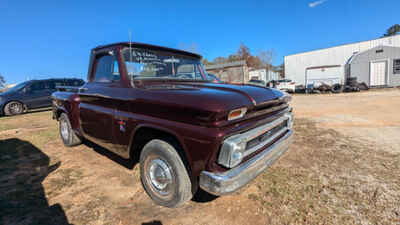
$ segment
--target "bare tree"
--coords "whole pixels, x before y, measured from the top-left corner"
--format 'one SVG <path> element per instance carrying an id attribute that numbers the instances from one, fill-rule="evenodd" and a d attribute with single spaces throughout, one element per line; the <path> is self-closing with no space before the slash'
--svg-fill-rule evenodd
<path id="1" fill-rule="evenodd" d="M 213 61 L 213 63 L 218 64 L 226 63 L 227 61 L 228 60 L 224 57 L 216 57 Z"/>
<path id="2" fill-rule="evenodd" d="M 237 59 L 242 60 L 246 60 L 246 62 L 251 55 L 250 50 L 244 43 L 241 43 L 237 52 L 237 57 L 238 55 Z"/>
<path id="3" fill-rule="evenodd" d="M 205 58 L 202 59 L 202 64 L 205 65 L 212 65 L 213 63 L 209 61 Z"/>
<path id="4" fill-rule="evenodd" d="M 268 70 L 270 70 L 272 66 L 272 61 L 275 55 L 275 51 L 271 49 L 269 50 L 260 50 L 257 56 L 260 60 L 265 68 Z"/>
<path id="5" fill-rule="evenodd" d="M 3 78 L 2 74 L 0 74 L 0 88 L 5 88 L 5 84 L 6 84 L 4 77 Z"/>

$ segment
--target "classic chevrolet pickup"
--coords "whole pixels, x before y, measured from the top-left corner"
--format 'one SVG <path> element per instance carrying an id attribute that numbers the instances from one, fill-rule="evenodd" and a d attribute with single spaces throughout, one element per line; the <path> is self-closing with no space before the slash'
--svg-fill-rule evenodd
<path id="1" fill-rule="evenodd" d="M 224 195 L 235 191 L 249 182 L 266 169 L 286 151 L 291 141 L 293 119 L 292 110 L 288 103 L 292 99 L 289 95 L 274 89 L 250 85 L 238 85 L 214 83 L 208 80 L 199 55 L 179 50 L 139 43 L 118 43 L 94 48 L 91 53 L 87 83 L 81 87 L 60 87 L 53 95 L 53 117 L 59 121 L 60 136 L 66 146 L 79 145 L 84 138 L 110 150 L 122 157 L 140 162 L 140 170 L 141 180 L 145 190 L 155 203 L 167 207 L 177 207 L 190 200 L 199 186 L 206 191 L 215 195 Z"/>

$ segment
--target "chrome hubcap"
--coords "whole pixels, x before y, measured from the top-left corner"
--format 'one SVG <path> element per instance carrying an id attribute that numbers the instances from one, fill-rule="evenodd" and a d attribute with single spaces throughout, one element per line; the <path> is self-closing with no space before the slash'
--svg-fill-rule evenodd
<path id="1" fill-rule="evenodd" d="M 22 108 L 21 104 L 17 103 L 11 103 L 10 108 L 10 112 L 13 114 L 18 114 L 22 112 Z"/>
<path id="2" fill-rule="evenodd" d="M 160 159 L 153 159 L 149 164 L 149 169 L 148 173 L 150 180 L 151 185 L 156 189 L 156 191 L 163 195 L 167 195 L 169 191 L 169 185 L 172 184 L 172 174 L 170 169 L 166 162 Z"/>
<path id="3" fill-rule="evenodd" d="M 60 128 L 61 134 L 64 140 L 68 140 L 69 134 L 67 122 L 65 120 L 61 120 L 60 123 Z"/>

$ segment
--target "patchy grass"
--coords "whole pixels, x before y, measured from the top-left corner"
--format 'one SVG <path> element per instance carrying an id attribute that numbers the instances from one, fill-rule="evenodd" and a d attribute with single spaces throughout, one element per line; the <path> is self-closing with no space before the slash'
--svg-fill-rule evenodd
<path id="1" fill-rule="evenodd" d="M 271 224 L 400 224 L 400 155 L 373 149 L 365 143 L 361 143 L 350 139 L 333 130 L 317 128 L 313 122 L 305 119 L 298 119 L 295 124 L 296 138 L 291 152 L 286 158 L 285 162 L 273 167 L 256 180 L 257 192 L 249 194 L 248 198 L 259 203 L 263 213 L 269 216 Z"/>
<path id="2" fill-rule="evenodd" d="M 37 112 L 29 113 L 16 116 L 0 116 L 0 132 L 3 131 L 11 130 L 16 129 L 23 129 L 27 127 L 31 129 L 46 127 L 47 127 L 54 122 L 51 118 L 52 116 L 51 111 L 39 111 Z"/>

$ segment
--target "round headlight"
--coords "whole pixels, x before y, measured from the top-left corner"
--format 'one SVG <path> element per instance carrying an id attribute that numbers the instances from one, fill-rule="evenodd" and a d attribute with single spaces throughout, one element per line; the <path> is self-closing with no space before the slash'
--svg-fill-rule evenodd
<path id="1" fill-rule="evenodd" d="M 220 155 L 219 153 L 218 163 L 226 167 L 231 168 L 237 165 L 241 162 L 243 158 L 243 154 L 246 148 L 246 142 L 244 141 L 230 140 L 225 140 L 221 148 Z"/>

